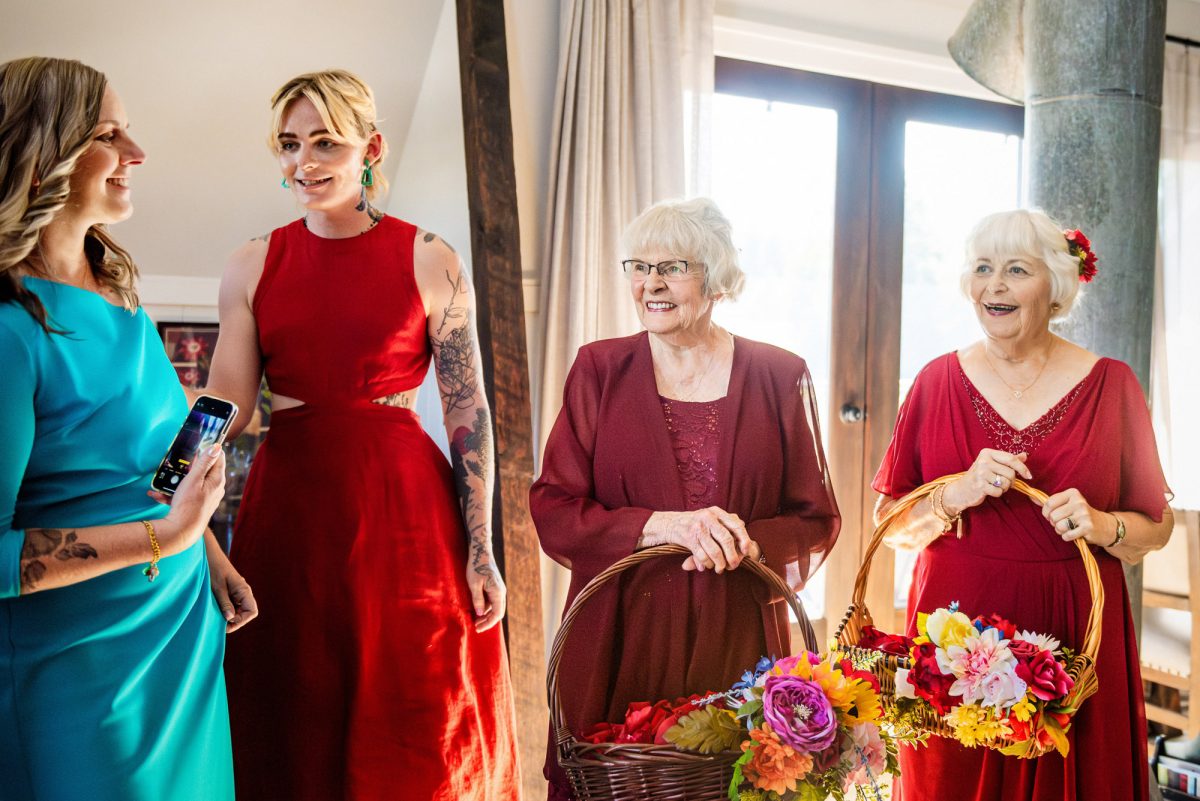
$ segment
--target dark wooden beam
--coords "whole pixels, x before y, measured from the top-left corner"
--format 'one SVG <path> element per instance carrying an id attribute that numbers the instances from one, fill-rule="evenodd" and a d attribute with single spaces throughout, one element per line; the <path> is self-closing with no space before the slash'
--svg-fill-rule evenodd
<path id="1" fill-rule="evenodd" d="M 478 304 L 478 323 L 486 384 L 496 431 L 497 479 L 493 519 L 497 554 L 509 588 L 506 631 L 518 724 L 518 738 L 526 797 L 533 800 L 545 795 L 542 769 L 549 718 L 545 702 L 545 653 L 540 593 L 540 548 L 527 506 L 533 467 L 533 441 L 515 177 L 503 0 L 457 0 L 458 40 L 474 283 Z"/>

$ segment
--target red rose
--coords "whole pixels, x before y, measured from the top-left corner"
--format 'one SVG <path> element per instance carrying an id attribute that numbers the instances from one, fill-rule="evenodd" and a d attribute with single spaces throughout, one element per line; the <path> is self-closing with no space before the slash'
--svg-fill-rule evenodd
<path id="1" fill-rule="evenodd" d="M 913 665 L 908 677 L 916 695 L 927 700 L 938 712 L 944 714 L 962 700 L 951 695 L 949 691 L 955 680 L 955 676 L 943 674 L 938 666 L 936 658 L 936 646 L 931 642 L 926 642 L 915 648 L 913 656 Z"/>
<path id="2" fill-rule="evenodd" d="M 893 635 L 882 632 L 869 624 L 863 627 L 858 646 L 859 648 L 877 650 L 888 654 L 900 656 L 907 656 L 912 646 L 912 639 L 901 635 Z"/>
<path id="3" fill-rule="evenodd" d="M 698 701 L 705 696 L 693 695 L 689 697 L 677 699 L 666 717 L 664 717 L 655 729 L 653 741 L 656 744 L 668 744 L 665 738 L 665 733 L 678 722 L 679 718 L 683 717 L 700 708 Z"/>
<path id="4" fill-rule="evenodd" d="M 1014 635 L 1016 631 L 1015 627 L 1012 623 L 994 613 L 986 617 L 982 616 L 977 617 L 972 624 L 982 624 L 982 630 L 991 627 L 998 629 L 1004 639 L 1011 639 Z"/>
<path id="5" fill-rule="evenodd" d="M 880 693 L 880 686 L 878 678 L 871 672 L 854 668 L 853 664 L 847 658 L 840 662 L 839 667 L 842 672 L 844 677 L 849 680 L 859 679 L 870 685 L 876 693 Z"/>
<path id="6" fill-rule="evenodd" d="M 1011 640 L 1008 647 L 1019 663 L 1028 663 L 1039 653 L 1044 650 L 1036 645 L 1023 640 Z"/>
<path id="7" fill-rule="evenodd" d="M 586 742 L 597 744 L 600 743 L 617 742 L 624 732 L 624 726 L 621 724 L 616 724 L 605 722 L 597 724 L 585 733 L 581 735 L 580 739 Z"/>
<path id="8" fill-rule="evenodd" d="M 1018 661 L 1015 671 L 1018 677 L 1025 681 L 1030 691 L 1040 700 L 1054 700 L 1067 694 L 1073 688 L 1073 681 L 1049 651 L 1041 650 L 1027 661 Z"/>
<path id="9" fill-rule="evenodd" d="M 624 732 L 614 741 L 621 743 L 641 743 L 648 744 L 653 742 L 655 734 L 659 726 L 670 714 L 671 709 L 669 702 L 662 700 L 652 705 L 645 701 L 632 702 L 628 706 L 624 723 Z"/>

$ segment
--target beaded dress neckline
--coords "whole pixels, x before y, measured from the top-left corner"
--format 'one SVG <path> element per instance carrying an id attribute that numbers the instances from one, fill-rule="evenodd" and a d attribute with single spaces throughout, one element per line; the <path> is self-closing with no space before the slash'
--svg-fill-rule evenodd
<path id="1" fill-rule="evenodd" d="M 1092 378 L 1099 364 L 1099 359 L 1084 377 L 1042 415 L 1024 428 L 1017 429 L 1001 416 L 967 376 L 959 361 L 958 373 L 979 421 L 992 440 L 996 448 L 1013 454 L 1022 453 L 1030 454 L 1053 432 L 1077 397 Z"/>

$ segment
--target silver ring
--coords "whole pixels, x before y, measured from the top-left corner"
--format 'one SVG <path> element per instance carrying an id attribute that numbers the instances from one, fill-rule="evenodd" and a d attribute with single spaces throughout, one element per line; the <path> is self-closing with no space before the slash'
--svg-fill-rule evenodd
<path id="1" fill-rule="evenodd" d="M 1002 478 L 998 475 L 990 482 L 992 486 L 997 488 L 1001 488 L 1003 484 Z"/>
<path id="2" fill-rule="evenodd" d="M 1068 526 L 1068 530 L 1074 530 L 1077 528 L 1077 524 L 1069 516 L 1066 520 Z"/>

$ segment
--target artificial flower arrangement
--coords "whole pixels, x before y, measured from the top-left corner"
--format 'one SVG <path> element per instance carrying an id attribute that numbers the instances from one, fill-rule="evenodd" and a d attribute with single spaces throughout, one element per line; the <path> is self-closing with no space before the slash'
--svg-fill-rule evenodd
<path id="1" fill-rule="evenodd" d="M 997 616 L 969 618 L 953 603 L 930 614 L 918 614 L 916 638 L 884 634 L 866 625 L 857 647 L 911 659 L 911 669 L 897 668 L 895 678 L 895 702 L 884 715 L 899 740 L 924 740 L 921 721 L 933 714 L 963 746 L 989 746 L 1007 755 L 1030 757 L 1056 750 L 1065 757 L 1069 747 L 1067 733 L 1078 702 L 1072 692 L 1076 684 L 1065 668 L 1074 655 L 1050 635 L 1017 630 L 1011 622 Z"/>
<path id="2" fill-rule="evenodd" d="M 1080 282 L 1090 283 L 1098 272 L 1096 255 L 1092 248 L 1090 241 L 1079 229 L 1065 231 L 1064 235 L 1067 241 L 1069 253 L 1079 260 L 1078 273 Z"/>
<path id="3" fill-rule="evenodd" d="M 897 772 L 896 741 L 880 727 L 883 715 L 878 679 L 868 671 L 860 670 L 836 652 L 823 658 L 809 652 L 777 660 L 764 657 L 728 690 L 666 701 L 630 703 L 623 723 L 599 723 L 581 737 L 588 742 L 673 744 L 677 749 L 705 754 L 740 750 L 729 788 L 730 801 L 822 801 L 830 796 L 840 801 L 853 791 L 861 799 L 883 799 L 880 778 Z"/>

